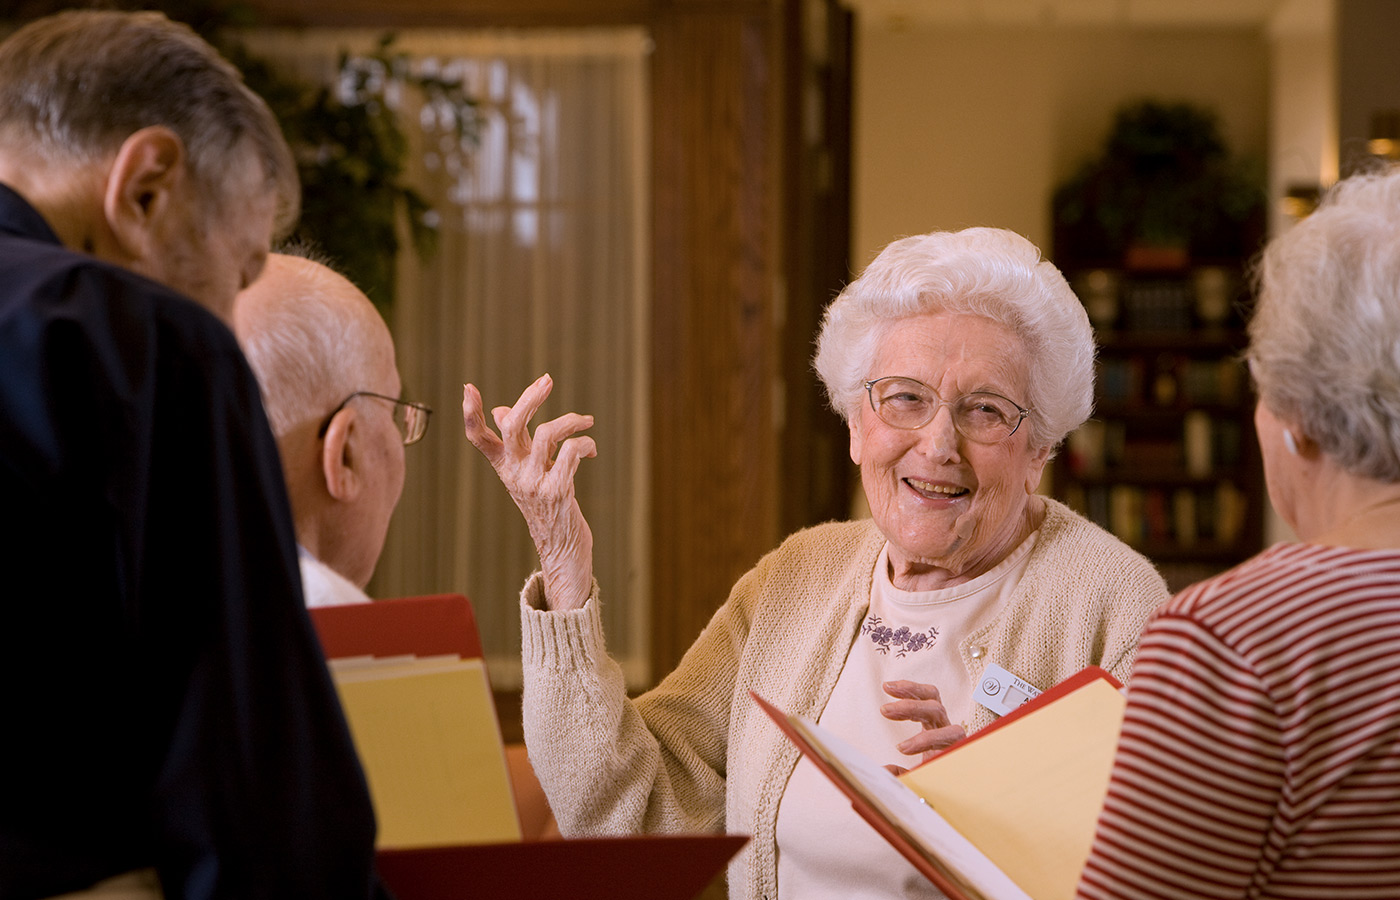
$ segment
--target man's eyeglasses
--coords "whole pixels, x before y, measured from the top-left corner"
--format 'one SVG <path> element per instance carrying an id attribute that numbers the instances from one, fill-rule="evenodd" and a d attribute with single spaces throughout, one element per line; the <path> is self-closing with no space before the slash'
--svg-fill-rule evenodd
<path id="1" fill-rule="evenodd" d="M 954 427 L 963 436 L 977 443 L 997 443 L 1011 436 L 1031 411 L 996 393 L 976 392 L 963 395 L 950 401 L 945 401 L 930 387 L 914 379 L 896 376 L 888 376 L 864 382 L 872 408 L 881 420 L 892 427 L 908 430 L 920 428 L 932 421 L 942 406 L 950 407 Z"/>
<path id="2" fill-rule="evenodd" d="M 393 418 L 402 437 L 403 445 L 411 445 L 421 440 L 426 431 L 432 410 L 425 405 L 367 391 L 357 391 L 346 397 L 335 409 L 330 412 L 322 423 L 317 434 L 318 438 L 324 437 L 334 416 L 357 397 L 370 397 L 394 404 Z"/>

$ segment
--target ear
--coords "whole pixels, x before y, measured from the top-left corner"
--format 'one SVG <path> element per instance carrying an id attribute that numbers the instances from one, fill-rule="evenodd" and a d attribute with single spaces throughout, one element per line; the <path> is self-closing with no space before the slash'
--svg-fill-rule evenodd
<path id="1" fill-rule="evenodd" d="M 1320 446 L 1307 433 L 1298 422 L 1286 422 L 1284 432 L 1292 436 L 1297 455 L 1309 460 L 1315 460 L 1320 456 L 1321 452 Z"/>
<path id="2" fill-rule="evenodd" d="M 860 410 L 856 409 L 848 420 L 848 425 L 850 436 L 849 452 L 852 462 L 858 466 L 861 464 L 863 445 L 863 433 Z"/>
<path id="3" fill-rule="evenodd" d="M 186 154 L 183 142 L 173 131 L 161 126 L 152 126 L 135 132 L 125 140 L 117 153 L 108 176 L 103 199 L 103 212 L 119 250 L 126 257 L 133 260 L 149 259 L 159 250 L 159 229 L 176 204 L 176 193 L 187 186 Z"/>
<path id="4" fill-rule="evenodd" d="M 341 409 L 332 417 L 322 442 L 321 457 L 321 467 L 327 490 L 331 497 L 341 502 L 353 502 L 362 490 L 363 480 L 358 469 L 359 461 L 357 434 L 359 426 L 357 413 L 353 407 L 348 406 Z"/>
<path id="5" fill-rule="evenodd" d="M 1292 416 L 1282 416 L 1276 413 L 1260 400 L 1256 407 L 1256 428 L 1262 419 L 1267 422 L 1267 431 L 1277 432 L 1277 438 L 1288 451 L 1289 455 L 1311 461 L 1317 459 L 1321 453 L 1320 446 L 1307 433 L 1301 422 Z"/>
<path id="6" fill-rule="evenodd" d="M 1026 489 L 1028 494 L 1034 494 L 1039 486 L 1043 476 L 1043 471 L 1053 447 L 1047 446 L 1034 451 L 1029 462 L 1026 481 Z"/>

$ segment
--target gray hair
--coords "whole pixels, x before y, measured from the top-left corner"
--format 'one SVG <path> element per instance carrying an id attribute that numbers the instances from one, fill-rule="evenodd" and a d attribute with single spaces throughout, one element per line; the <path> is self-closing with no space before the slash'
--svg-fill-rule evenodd
<path id="1" fill-rule="evenodd" d="M 1029 420 L 1031 447 L 1053 447 L 1087 419 L 1092 410 L 1095 348 L 1092 330 L 1083 307 L 1060 272 L 1024 237 L 1003 229 L 971 228 L 955 232 L 938 232 L 900 239 L 889 244 L 854 282 L 848 285 L 826 310 L 814 363 L 833 408 L 849 422 L 865 398 L 863 382 L 876 373 L 870 372 L 882 340 L 904 319 L 943 312 L 966 313 L 986 317 L 1011 329 L 1028 350 L 1031 370 L 1027 373 L 1028 397 L 1016 398 L 1034 410 Z"/>
<path id="2" fill-rule="evenodd" d="M 283 254 L 316 263 L 278 282 L 275 300 L 258 304 L 255 314 L 241 316 L 235 307 L 236 328 L 245 355 L 261 387 L 268 419 L 278 440 L 300 425 L 312 422 L 319 424 L 348 395 L 365 387 L 362 381 L 371 365 L 370 354 L 379 336 L 372 324 L 380 319 L 376 311 L 346 279 L 311 252 L 295 246 L 281 250 Z M 367 309 L 352 315 L 353 307 L 346 307 L 352 297 L 360 298 Z"/>
<path id="3" fill-rule="evenodd" d="M 1386 482 L 1400 482 L 1400 168 L 1349 177 L 1331 189 L 1318 209 L 1268 245 L 1256 270 L 1258 301 L 1249 326 L 1251 369 L 1262 401 L 1276 414 L 1296 420 L 1308 437 L 1349 473 Z"/>
<path id="4" fill-rule="evenodd" d="M 0 43 L 0 139 L 48 158 L 67 158 L 87 164 L 116 152 L 127 138 L 144 127 L 166 126 L 184 142 L 192 176 L 218 212 L 235 199 L 223 188 L 226 172 L 250 151 L 262 166 L 269 190 L 278 200 L 277 231 L 286 233 L 298 216 L 300 195 L 296 165 L 277 122 L 264 101 L 245 85 L 239 72 L 188 27 L 153 12 L 71 10 L 33 21 Z"/>

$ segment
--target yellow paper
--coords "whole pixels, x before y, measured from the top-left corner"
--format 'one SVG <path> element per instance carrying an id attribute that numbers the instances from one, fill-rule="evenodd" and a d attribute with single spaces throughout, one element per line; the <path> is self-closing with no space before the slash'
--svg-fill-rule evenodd
<path id="1" fill-rule="evenodd" d="M 518 841 L 521 835 L 492 698 L 482 660 L 395 659 L 382 665 L 355 664 L 347 669 L 336 668 L 337 687 L 369 785 L 379 824 L 378 846 L 399 848 Z"/>
<path id="2" fill-rule="evenodd" d="M 1079 874 L 1087 857 L 1108 783 L 1126 701 L 1122 694 L 1104 679 L 1096 679 L 1015 721 L 988 733 L 901 776 L 901 780 L 927 802 L 1035 900 L 1068 900 L 1074 896 Z"/>

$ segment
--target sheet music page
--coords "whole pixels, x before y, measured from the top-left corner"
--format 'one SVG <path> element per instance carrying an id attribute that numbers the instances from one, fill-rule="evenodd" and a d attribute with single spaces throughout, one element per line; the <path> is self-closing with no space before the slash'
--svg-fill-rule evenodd
<path id="1" fill-rule="evenodd" d="M 822 755 L 824 759 L 844 775 L 852 786 L 931 857 L 986 900 L 1032 900 L 1029 896 L 976 847 L 957 831 L 923 800 L 888 771 L 830 731 L 804 718 L 788 715 L 788 720 Z"/>
<path id="2" fill-rule="evenodd" d="M 377 663 L 336 668 L 336 688 L 367 778 L 378 821 L 378 847 L 422 847 L 521 840 L 520 827 L 484 663 L 479 659 L 427 657 L 420 659 L 389 658 Z"/>
<path id="3" fill-rule="evenodd" d="M 472 668 L 476 661 L 464 659 L 456 655 L 440 655 L 420 656 L 406 654 L 391 656 L 366 656 L 328 658 L 327 663 L 334 677 L 338 683 L 360 680 L 374 680 L 402 675 L 421 674 L 438 671 L 447 671 L 464 668 Z"/>

